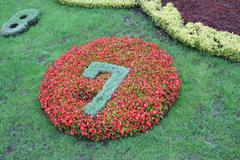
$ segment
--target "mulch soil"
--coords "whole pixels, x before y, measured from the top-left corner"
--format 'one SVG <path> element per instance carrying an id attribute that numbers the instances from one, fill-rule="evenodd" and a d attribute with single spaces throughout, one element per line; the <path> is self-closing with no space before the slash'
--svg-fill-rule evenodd
<path id="1" fill-rule="evenodd" d="M 174 5 L 180 12 L 183 17 L 185 23 L 190 22 L 201 22 L 205 25 L 209 26 L 221 31 L 226 31 L 234 33 L 240 35 L 240 0 L 162 0 L 163 5 L 167 5 L 167 2 L 172 2 Z"/>

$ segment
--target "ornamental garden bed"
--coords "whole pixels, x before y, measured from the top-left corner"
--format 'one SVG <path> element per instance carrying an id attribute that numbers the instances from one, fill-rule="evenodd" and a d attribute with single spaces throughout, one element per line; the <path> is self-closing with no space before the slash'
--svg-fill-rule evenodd
<path id="1" fill-rule="evenodd" d="M 160 27 L 166 31 L 169 35 L 183 43 L 187 45 L 205 52 L 211 55 L 221 56 L 234 61 L 240 61 L 240 49 L 239 45 L 240 41 L 240 36 L 229 32 L 219 31 L 215 29 L 210 26 L 205 25 L 200 22 L 195 23 L 191 22 L 186 23 L 183 19 L 179 10 L 175 7 L 173 3 L 167 3 L 166 7 L 162 4 L 162 0 L 136 0 L 138 1 L 130 0 L 121 1 L 115 0 L 111 1 L 101 0 L 97 1 L 77 0 L 57 0 L 61 3 L 65 5 L 73 5 L 90 8 L 99 7 L 127 8 L 136 6 L 141 7 L 144 12 L 152 18 L 156 26 Z M 192 6 L 194 10 L 198 10 L 197 5 Z M 238 11 L 234 9 L 230 11 L 235 11 L 238 15 Z M 197 3 L 192 1 L 191 4 L 195 4 Z M 204 17 L 212 20 L 212 15 L 211 18 Z M 214 8 L 218 10 L 218 6 Z M 234 27 L 229 26 L 230 29 Z M 181 0 L 179 3 L 183 3 Z M 233 16 L 229 17 L 233 19 Z M 231 25 L 233 24 L 231 21 Z"/>
<path id="2" fill-rule="evenodd" d="M 204 25 L 212 27 L 220 31 L 226 31 L 232 33 L 234 33 L 240 35 L 240 1 L 236 0 L 216 0 L 218 1 L 210 0 L 187 0 L 189 1 L 183 0 L 162 0 L 162 2 L 164 6 L 169 2 L 173 3 L 175 7 L 179 10 L 181 14 L 184 19 L 185 23 L 190 22 L 202 22 Z"/>
<path id="3" fill-rule="evenodd" d="M 122 136 L 128 136 L 137 135 L 142 132 L 152 129 L 167 112 L 169 108 L 177 98 L 181 83 L 175 68 L 172 65 L 172 58 L 165 54 L 165 50 L 158 49 L 157 45 L 147 42 L 137 38 L 114 38 L 102 38 L 89 43 L 81 47 L 75 47 L 55 61 L 55 63 L 50 67 L 45 75 L 41 86 L 39 99 L 45 112 L 56 127 L 63 131 L 73 135 L 85 137 L 94 140 L 116 139 Z"/>
<path id="4" fill-rule="evenodd" d="M 38 21 L 40 14 L 38 10 L 36 9 L 25 9 L 27 10 L 23 10 L 16 13 L 4 24 L 3 25 L 1 29 L 1 34 L 6 37 L 11 36 L 15 36 L 28 30 L 31 26 L 36 24 Z"/>
<path id="5" fill-rule="evenodd" d="M 164 4 L 159 0 L 49 0 L 43 1 L 35 0 L 13 1 L 0 1 L 0 8 L 1 12 L 0 25 L 8 29 L 23 26 L 25 32 L 13 33 L 14 29 L 7 30 L 12 32 L 14 36 L 0 35 L 0 138 L 0 160 L 66 159 L 129 160 L 175 159 L 179 160 L 192 159 L 221 159 L 226 160 L 239 159 L 239 150 L 240 112 L 239 108 L 240 94 L 240 62 L 233 62 L 240 60 L 239 35 L 213 28 L 204 24 L 185 20 L 180 10 L 172 3 Z M 137 7 L 145 12 L 151 19 L 147 18 L 143 13 L 135 14 L 131 7 Z M 38 12 L 25 12 L 30 8 L 36 8 Z M 35 24 L 39 18 L 38 24 L 33 27 L 29 28 L 31 24 Z M 165 35 L 164 30 L 172 37 Z M 73 8 L 69 5 L 79 5 Z M 156 26 L 152 25 L 152 19 Z M 59 1 L 64 4 L 60 6 Z M 214 1 L 220 3 L 224 1 Z M 205 55 L 206 53 L 214 56 Z"/>

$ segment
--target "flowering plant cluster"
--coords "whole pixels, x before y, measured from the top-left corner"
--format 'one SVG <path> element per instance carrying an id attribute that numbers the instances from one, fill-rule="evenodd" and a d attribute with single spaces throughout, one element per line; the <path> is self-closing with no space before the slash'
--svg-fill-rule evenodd
<path id="1" fill-rule="evenodd" d="M 153 126 L 158 124 L 160 119 L 166 114 L 170 107 L 178 97 L 181 82 L 175 68 L 172 65 L 172 58 L 165 54 L 165 50 L 160 50 L 157 45 L 142 40 L 137 38 L 130 38 L 126 37 L 120 38 L 113 37 L 111 38 L 102 38 L 89 43 L 84 46 L 78 47 L 74 47 L 69 51 L 56 60 L 54 64 L 50 66 L 43 79 L 40 89 L 39 99 L 43 109 L 46 113 L 52 123 L 61 130 L 69 134 L 94 140 L 100 140 L 115 139 L 122 137 L 135 135 L 153 128 Z M 112 95 L 110 100 L 106 103 L 105 107 L 94 116 L 90 114 L 85 114 L 84 109 L 91 101 L 102 89 L 107 80 L 111 78 L 111 74 L 100 74 L 94 79 L 84 77 L 83 74 L 92 62 L 102 62 L 118 66 L 122 66 L 129 69 L 127 76 L 123 79 L 121 83 Z"/>

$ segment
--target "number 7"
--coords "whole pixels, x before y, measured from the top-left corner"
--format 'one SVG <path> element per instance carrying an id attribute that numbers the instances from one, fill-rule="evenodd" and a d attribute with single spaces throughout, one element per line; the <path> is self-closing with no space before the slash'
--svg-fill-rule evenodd
<path id="1" fill-rule="evenodd" d="M 110 99 L 111 99 L 112 95 L 117 89 L 123 80 L 125 79 L 129 72 L 129 68 L 124 67 L 110 64 L 102 62 L 92 62 L 84 72 L 83 75 L 83 77 L 94 79 L 96 78 L 98 74 L 105 73 L 110 73 L 112 74 L 110 78 L 108 79 L 99 93 L 93 98 L 91 102 L 87 104 L 84 110 L 85 115 L 86 114 L 89 114 L 93 116 L 96 116 L 98 112 L 102 110 Z"/>

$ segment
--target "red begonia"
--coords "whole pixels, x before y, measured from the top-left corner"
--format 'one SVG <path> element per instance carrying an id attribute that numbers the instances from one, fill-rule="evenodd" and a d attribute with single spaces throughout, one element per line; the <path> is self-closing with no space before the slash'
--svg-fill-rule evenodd
<path id="1" fill-rule="evenodd" d="M 159 49 L 157 45 L 148 42 L 144 42 L 142 39 L 125 37 L 121 38 L 111 37 L 113 38 L 102 38 L 89 43 L 83 46 L 78 47 L 74 47 L 55 61 L 49 68 L 43 79 L 40 89 L 39 99 L 43 109 L 54 125 L 61 130 L 71 135 L 79 136 L 94 140 L 100 140 L 115 139 L 122 137 L 135 135 L 153 128 L 153 126 L 158 124 L 160 119 L 168 112 L 169 108 L 175 101 L 178 97 L 181 82 L 176 70 L 172 65 L 172 60 L 171 56 L 165 54 L 165 50 Z M 89 64 L 96 61 L 109 63 L 126 67 L 130 69 L 128 76 L 126 77 L 105 107 L 95 116 L 87 115 L 83 112 L 84 108 L 101 89 L 106 81 L 111 75 L 109 74 L 101 74 L 95 79 L 84 78 L 82 74 Z"/>

